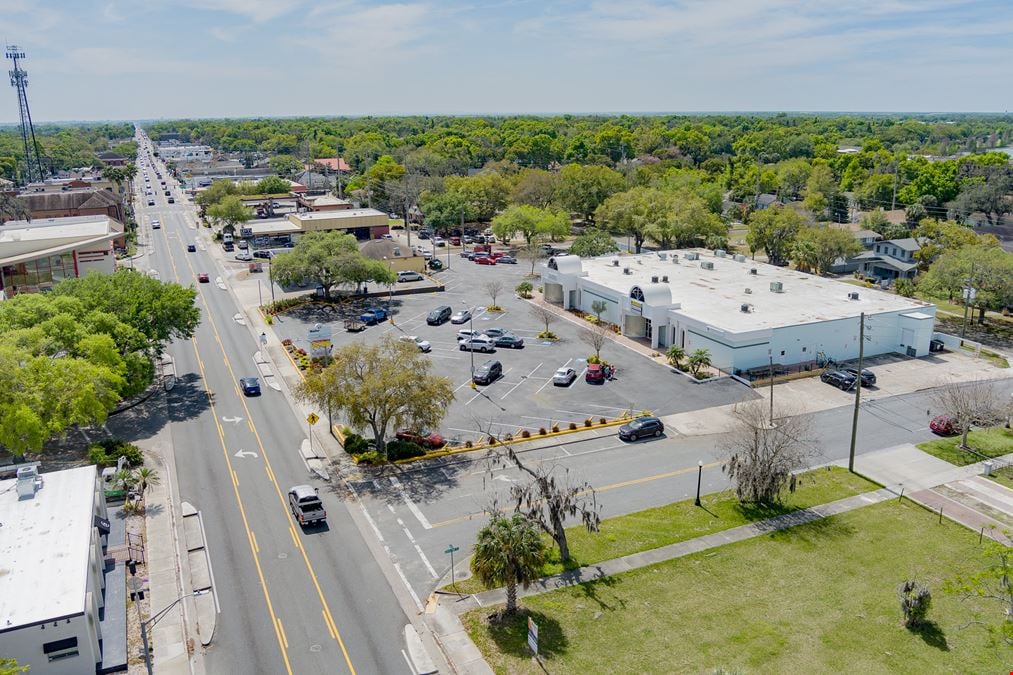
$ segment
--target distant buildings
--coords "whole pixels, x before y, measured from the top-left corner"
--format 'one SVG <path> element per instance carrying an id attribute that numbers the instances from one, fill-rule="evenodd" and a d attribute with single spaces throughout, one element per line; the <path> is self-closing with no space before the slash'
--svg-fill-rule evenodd
<path id="1" fill-rule="evenodd" d="M 120 222 L 124 222 L 124 207 L 121 199 L 109 190 L 90 187 L 66 187 L 58 190 L 25 192 L 18 196 L 32 214 L 33 220 L 39 219 L 103 215 Z"/>

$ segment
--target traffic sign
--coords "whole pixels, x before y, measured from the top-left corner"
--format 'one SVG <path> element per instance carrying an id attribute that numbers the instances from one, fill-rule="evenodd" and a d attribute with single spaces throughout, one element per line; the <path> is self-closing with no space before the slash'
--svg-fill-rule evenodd
<path id="1" fill-rule="evenodd" d="M 306 418 L 310 425 L 315 425 L 319 420 L 319 416 L 314 413 L 310 413 Z"/>

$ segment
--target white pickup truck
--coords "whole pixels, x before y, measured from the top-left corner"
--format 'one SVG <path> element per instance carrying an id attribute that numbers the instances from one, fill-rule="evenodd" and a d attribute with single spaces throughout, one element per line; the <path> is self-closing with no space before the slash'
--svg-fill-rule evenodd
<path id="1" fill-rule="evenodd" d="M 298 485 L 290 488 L 288 495 L 289 505 L 294 517 L 303 526 L 312 524 L 323 523 L 326 519 L 326 512 L 315 488 L 307 485 Z"/>

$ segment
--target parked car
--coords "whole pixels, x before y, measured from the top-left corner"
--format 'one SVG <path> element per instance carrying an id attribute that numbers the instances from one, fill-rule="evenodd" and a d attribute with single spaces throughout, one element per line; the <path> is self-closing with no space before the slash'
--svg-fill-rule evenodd
<path id="1" fill-rule="evenodd" d="M 419 231 L 418 236 L 418 238 L 422 240 L 426 240 L 430 239 L 430 235 L 431 236 L 429 232 L 422 230 L 424 231 Z"/>
<path id="2" fill-rule="evenodd" d="M 457 236 L 451 236 L 449 241 L 451 245 L 457 246 L 461 244 L 461 237 Z"/>
<path id="3" fill-rule="evenodd" d="M 446 245 L 446 240 L 441 237 L 437 236 L 433 240 L 434 245 L 438 247 L 445 247 Z"/>
<path id="4" fill-rule="evenodd" d="M 856 382 L 856 376 L 850 373 L 843 371 L 826 371 L 820 375 L 821 381 L 832 385 L 844 391 L 852 389 Z"/>
<path id="5" fill-rule="evenodd" d="M 452 315 L 450 319 L 452 324 L 462 324 L 469 321 L 472 317 L 472 313 L 468 309 L 464 309 L 458 311 Z"/>
<path id="6" fill-rule="evenodd" d="M 262 251 L 257 251 L 253 253 L 253 257 L 257 258 L 268 259 L 272 259 L 274 256 L 273 252 L 269 250 L 260 250 Z"/>
<path id="7" fill-rule="evenodd" d="M 524 348 L 524 342 L 522 338 L 510 334 L 506 334 L 494 339 L 494 343 L 496 347 L 502 347 L 516 349 Z"/>
<path id="8" fill-rule="evenodd" d="M 494 360 L 490 360 L 485 362 L 475 369 L 472 380 L 476 384 L 486 385 L 492 383 L 502 375 L 502 364 L 498 361 Z"/>
<path id="9" fill-rule="evenodd" d="M 368 325 L 375 324 L 387 320 L 388 314 L 386 310 L 382 308 L 368 308 L 359 317 L 360 320 Z"/>
<path id="10" fill-rule="evenodd" d="M 862 369 L 861 374 L 861 383 L 862 387 L 876 386 L 876 375 L 870 370 L 866 369 Z M 841 368 L 841 372 L 847 373 L 855 377 L 859 376 L 857 368 L 849 368 Z"/>
<path id="11" fill-rule="evenodd" d="M 238 248 L 241 250 L 247 250 L 249 249 L 249 245 L 247 241 L 245 240 L 239 240 L 237 243 Z"/>
<path id="12" fill-rule="evenodd" d="M 516 258 L 510 255 L 502 255 L 497 259 L 497 263 L 502 264 L 517 264 Z"/>
<path id="13" fill-rule="evenodd" d="M 198 282 L 201 283 L 209 283 L 209 274 L 205 272 L 202 272 L 198 274 Z"/>
<path id="14" fill-rule="evenodd" d="M 448 306 L 439 306 L 430 312 L 427 317 L 427 325 L 439 325 L 450 319 L 452 314 L 452 309 Z"/>
<path id="15" fill-rule="evenodd" d="M 575 369 L 568 367 L 558 368 L 553 377 L 553 384 L 556 386 L 568 386 L 573 383 L 577 376 Z"/>
<path id="16" fill-rule="evenodd" d="M 444 269 L 444 265 L 439 259 L 432 258 L 427 261 L 427 265 L 431 270 L 438 271 Z"/>
<path id="17" fill-rule="evenodd" d="M 169 196 L 167 200 L 168 203 L 171 204 L 175 203 L 174 197 L 170 196 Z"/>
<path id="18" fill-rule="evenodd" d="M 493 265 L 497 264 L 497 260 L 493 257 L 488 255 L 481 256 L 477 256 L 473 259 L 475 263 L 481 265 Z"/>
<path id="19" fill-rule="evenodd" d="M 148 199 L 147 204 L 149 206 L 155 206 L 155 202 L 154 199 Z"/>
<path id="20" fill-rule="evenodd" d="M 496 350 L 495 342 L 490 338 L 483 336 L 475 336 L 458 341 L 460 351 L 476 351 L 486 353 L 490 353 Z"/>
<path id="21" fill-rule="evenodd" d="M 642 437 L 653 436 L 657 437 L 662 435 L 664 431 L 664 426 L 660 419 L 650 416 L 646 416 L 637 418 L 626 424 L 622 425 L 619 429 L 618 435 L 621 440 L 635 441 Z"/>
<path id="22" fill-rule="evenodd" d="M 408 282 L 421 281 L 425 278 L 421 274 L 415 271 L 407 270 L 397 272 L 397 282 Z"/>
<path id="23" fill-rule="evenodd" d="M 500 337 L 504 335 L 513 334 L 508 330 L 501 327 L 490 327 L 483 330 L 482 332 L 486 335 L 492 338 L 496 338 Z"/>
<path id="24" fill-rule="evenodd" d="M 585 375 L 585 380 L 587 383 L 598 384 L 604 383 L 606 379 L 605 374 L 605 370 L 602 364 L 592 363 L 587 365 L 587 369 Z"/>
<path id="25" fill-rule="evenodd" d="M 238 261 L 248 262 L 253 260 L 255 256 L 248 251 L 240 251 L 235 255 L 235 259 Z"/>
<path id="26" fill-rule="evenodd" d="M 227 241 L 223 243 L 223 250 L 227 252 L 233 252 L 235 249 L 234 243 L 230 241 Z"/>
<path id="27" fill-rule="evenodd" d="M 261 389 L 259 379 L 255 377 L 245 377 L 240 379 L 241 388 L 245 396 L 256 396 L 261 394 Z"/>
<path id="28" fill-rule="evenodd" d="M 417 336 L 401 335 L 398 339 L 402 342 L 415 344 L 421 352 L 429 352 L 432 348 L 430 343 L 422 338 Z"/>
<path id="29" fill-rule="evenodd" d="M 446 441 L 440 434 L 423 429 L 419 430 L 400 429 L 396 431 L 395 436 L 397 440 L 412 442 L 429 449 L 436 449 L 445 445 Z"/>
<path id="30" fill-rule="evenodd" d="M 311 524 L 324 522 L 326 518 L 326 512 L 315 488 L 307 485 L 297 485 L 289 489 L 288 498 L 290 509 L 298 522 L 303 526 Z"/>
<path id="31" fill-rule="evenodd" d="M 938 415 L 931 420 L 929 426 L 931 431 L 940 435 L 950 435 L 959 434 L 961 431 L 955 419 L 948 415 Z"/>
<path id="32" fill-rule="evenodd" d="M 187 245 L 187 251 L 190 252 L 196 252 L 196 245 L 191 243 Z"/>
<path id="33" fill-rule="evenodd" d="M 482 336 L 494 337 L 477 330 L 466 329 L 458 330 L 457 337 L 457 341 L 460 342 L 464 340 L 470 339 Z"/>

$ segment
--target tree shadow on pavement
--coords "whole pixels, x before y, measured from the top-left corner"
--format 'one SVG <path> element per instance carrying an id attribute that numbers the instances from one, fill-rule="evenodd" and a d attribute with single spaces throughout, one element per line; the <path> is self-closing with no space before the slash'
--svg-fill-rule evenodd
<path id="1" fill-rule="evenodd" d="M 186 373 L 176 378 L 176 383 L 172 390 L 167 393 L 168 411 L 169 420 L 173 422 L 184 422 L 198 417 L 210 408 L 207 392 L 204 387 L 201 377 L 196 373 Z"/>
<path id="2" fill-rule="evenodd" d="M 405 497 L 416 503 L 425 504 L 437 501 L 447 492 L 457 487 L 460 483 L 459 476 L 463 475 L 468 467 L 446 464 L 434 460 L 433 464 L 423 463 L 414 464 L 409 471 L 398 465 L 386 465 L 374 467 L 360 467 L 365 479 L 355 482 L 355 489 L 359 496 L 365 495 L 392 505 L 403 502 Z"/>

